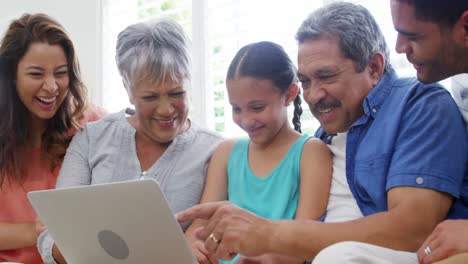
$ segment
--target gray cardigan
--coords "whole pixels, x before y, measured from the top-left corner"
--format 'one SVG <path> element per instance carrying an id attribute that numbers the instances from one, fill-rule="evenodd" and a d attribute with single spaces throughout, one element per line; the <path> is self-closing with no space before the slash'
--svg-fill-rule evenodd
<path id="1" fill-rule="evenodd" d="M 68 149 L 57 181 L 56 188 L 114 182 L 137 179 L 141 177 L 152 178 L 158 181 L 173 213 L 181 211 L 199 203 L 204 186 L 208 162 L 214 150 L 222 140 L 221 136 L 213 132 L 201 128 L 192 122 L 191 127 L 186 131 L 177 136 L 162 155 L 146 172 L 143 177 L 136 151 L 135 136 L 136 130 L 128 123 L 126 113 L 122 112 L 111 114 L 96 122 L 89 123 L 75 135 Z M 54 242 L 46 230 L 38 238 L 38 249 L 45 263 L 56 263 L 52 257 L 52 247 Z M 184 231 L 187 227 L 188 223 L 182 226 Z"/>

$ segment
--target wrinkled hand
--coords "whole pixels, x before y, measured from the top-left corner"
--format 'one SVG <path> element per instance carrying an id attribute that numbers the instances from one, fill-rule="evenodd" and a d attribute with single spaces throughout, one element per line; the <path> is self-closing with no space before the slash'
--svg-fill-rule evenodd
<path id="1" fill-rule="evenodd" d="M 269 235 L 272 233 L 271 222 L 255 215 L 228 202 L 225 201 L 221 202 L 217 202 L 201 204 L 181 212 L 176 215 L 177 220 L 180 222 L 190 221 L 199 218 L 208 220 L 206 225 L 196 231 L 196 236 L 203 241 L 205 241 L 204 245 L 209 254 L 216 259 L 230 260 L 235 257 L 237 253 L 247 256 L 258 256 L 267 252 L 268 248 Z"/>
<path id="2" fill-rule="evenodd" d="M 468 220 L 446 220 L 438 225 L 422 245 L 417 253 L 419 262 L 426 264 L 441 260 L 460 253 L 468 253 Z M 432 253 L 425 255 L 425 249 L 428 245 Z"/>
<path id="3" fill-rule="evenodd" d="M 260 256 L 254 257 L 248 257 L 242 256 L 234 263 L 237 264 L 300 264 L 304 263 L 304 261 L 299 259 L 288 256 L 275 254 L 265 254 Z"/>
<path id="4" fill-rule="evenodd" d="M 196 240 L 191 242 L 191 248 L 194 255 L 197 260 L 198 264 L 218 264 L 219 262 L 215 259 L 210 257 L 210 256 L 207 250 L 205 249 L 204 242 L 200 240 Z"/>

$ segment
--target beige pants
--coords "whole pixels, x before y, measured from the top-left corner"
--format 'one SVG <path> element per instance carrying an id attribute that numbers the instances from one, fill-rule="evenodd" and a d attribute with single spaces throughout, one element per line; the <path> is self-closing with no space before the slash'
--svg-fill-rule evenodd
<path id="1" fill-rule="evenodd" d="M 464 254 L 455 255 L 446 259 L 435 263 L 436 264 L 467 264 L 468 262 L 468 253 L 462 253 Z"/>
<path id="2" fill-rule="evenodd" d="M 410 252 L 398 251 L 365 243 L 355 242 L 341 242 L 322 249 L 311 264 L 344 264 L 342 263 L 351 264 L 392 264 L 396 263 L 401 264 L 417 264 L 418 262 L 416 253 Z"/>

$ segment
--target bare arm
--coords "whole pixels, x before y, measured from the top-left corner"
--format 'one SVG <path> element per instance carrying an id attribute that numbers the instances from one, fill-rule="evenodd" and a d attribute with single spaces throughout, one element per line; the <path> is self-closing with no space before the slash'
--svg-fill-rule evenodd
<path id="1" fill-rule="evenodd" d="M 269 237 L 273 242 L 267 242 L 270 251 L 300 256 L 309 259 L 316 255 L 321 249 L 338 242 L 350 240 L 373 244 L 398 250 L 411 251 L 416 251 L 421 244 L 439 222 L 444 219 L 452 202 L 452 198 L 446 194 L 427 189 L 408 187 L 399 187 L 389 190 L 388 195 L 389 210 L 352 221 L 337 223 L 323 223 L 308 221 L 286 221 L 270 222 L 270 228 L 275 235 Z"/>
<path id="2" fill-rule="evenodd" d="M 389 210 L 355 220 L 341 223 L 323 223 L 311 220 L 295 220 L 273 221 L 256 216 L 228 202 L 216 202 L 199 205 L 178 214 L 176 219 L 183 221 L 197 218 L 210 219 L 203 229 L 197 232 L 197 237 L 204 240 L 213 232 L 221 234 L 223 238 L 218 247 L 207 239 L 205 245 L 209 252 L 219 258 L 229 259 L 231 252 L 238 252 L 247 256 L 256 256 L 268 253 L 285 254 L 304 259 L 311 259 L 322 249 L 332 244 L 343 241 L 356 241 L 374 244 L 398 250 L 416 251 L 421 244 L 439 222 L 444 219 L 452 202 L 452 198 L 449 195 L 428 189 L 409 187 L 392 188 L 388 193 Z"/>
<path id="3" fill-rule="evenodd" d="M 210 161 L 208 169 L 206 181 L 202 196 L 200 202 L 201 204 L 209 202 L 227 200 L 227 164 L 230 153 L 235 142 L 231 140 L 228 140 L 221 143 L 220 144 L 215 151 Z M 197 219 L 192 223 L 186 231 L 186 235 L 192 236 L 194 230 L 201 226 L 204 221 Z"/>
<path id="4" fill-rule="evenodd" d="M 300 185 L 300 196 L 295 218 L 298 219 L 307 219 L 316 220 L 325 214 L 327 206 L 330 189 L 332 173 L 332 159 L 331 154 L 327 146 L 321 141 L 317 139 L 310 139 L 304 146 L 301 158 Z"/>
<path id="5" fill-rule="evenodd" d="M 37 235 L 35 227 L 35 222 L 12 223 L 0 222 L 0 250 L 8 250 L 29 247 L 36 245 Z"/>
<path id="6" fill-rule="evenodd" d="M 200 203 L 205 203 L 209 202 L 227 200 L 227 163 L 233 146 L 235 142 L 232 140 L 227 140 L 220 144 L 215 151 L 210 161 L 208 169 L 206 182 Z M 203 242 L 195 237 L 195 231 L 206 223 L 206 221 L 201 219 L 195 219 L 186 231 L 185 234 L 192 247 L 192 251 L 200 264 L 209 263 L 217 263 L 217 260 L 210 260 L 207 252 L 203 244 Z"/>

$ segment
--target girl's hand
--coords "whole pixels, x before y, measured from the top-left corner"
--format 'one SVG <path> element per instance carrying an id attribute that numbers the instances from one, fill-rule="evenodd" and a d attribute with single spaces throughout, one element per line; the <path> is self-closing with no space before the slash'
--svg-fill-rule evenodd
<path id="1" fill-rule="evenodd" d="M 198 263 L 201 264 L 218 264 L 218 261 L 215 259 L 210 258 L 208 251 L 206 250 L 203 242 L 199 240 L 195 240 L 191 242 L 191 245 L 192 251 L 197 260 Z"/>

